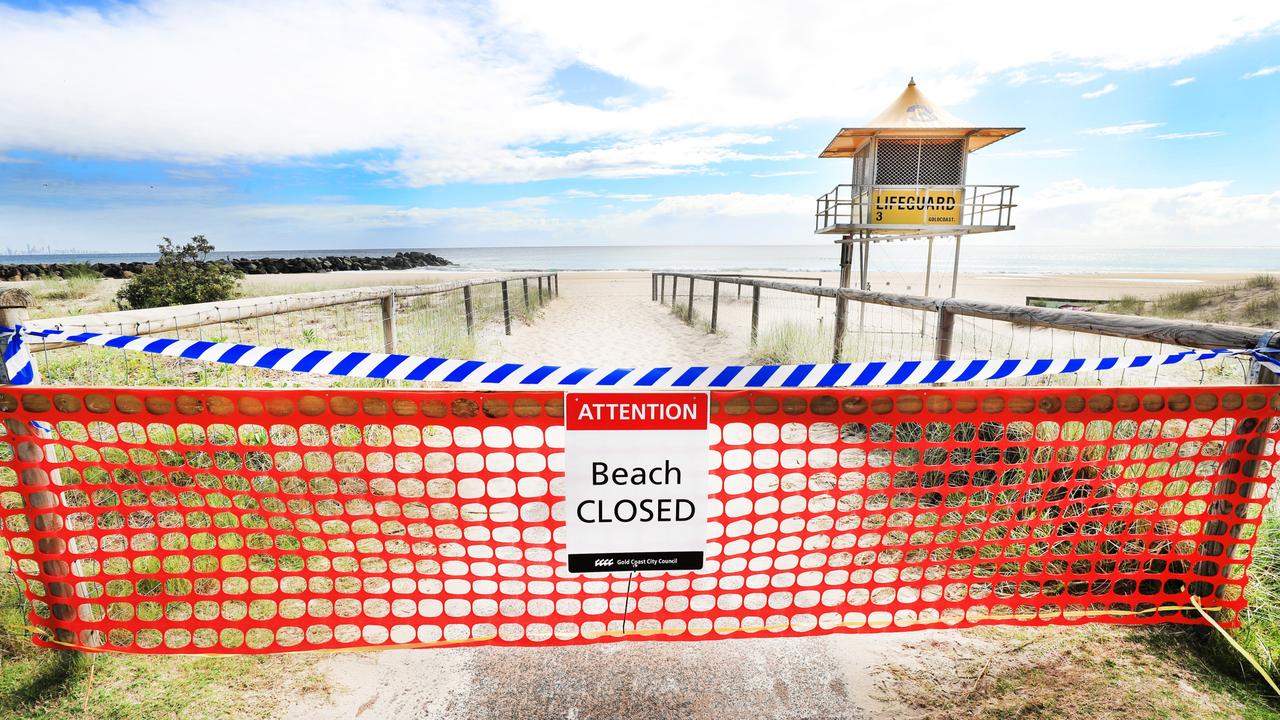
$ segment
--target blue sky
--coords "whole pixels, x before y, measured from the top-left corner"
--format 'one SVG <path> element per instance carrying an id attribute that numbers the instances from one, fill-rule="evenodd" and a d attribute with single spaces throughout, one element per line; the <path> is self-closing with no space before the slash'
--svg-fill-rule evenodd
<path id="1" fill-rule="evenodd" d="M 1280 5 L 1233 2 L 1228 10 L 1196 3 L 1079 3 L 1055 12 L 1032 2 L 993 6 L 979 17 L 934 3 L 852 7 L 848 4 L 656 3 L 635 7 L 597 3 L 188 2 L 167 0 L 135 3 L 0 2 L 0 251 L 134 251 L 152 248 L 160 236 L 207 235 L 222 249 L 629 243 L 823 243 L 812 235 L 812 200 L 847 178 L 847 162 L 816 157 L 838 127 L 859 125 L 889 103 L 913 74 L 924 92 L 956 115 L 981 125 L 1025 126 L 1028 130 L 972 156 L 969 182 L 1020 184 L 1017 229 L 1000 242 L 1031 246 L 1043 243 L 1280 245 Z M 934 22 L 900 23 L 903 16 L 930 17 Z"/>

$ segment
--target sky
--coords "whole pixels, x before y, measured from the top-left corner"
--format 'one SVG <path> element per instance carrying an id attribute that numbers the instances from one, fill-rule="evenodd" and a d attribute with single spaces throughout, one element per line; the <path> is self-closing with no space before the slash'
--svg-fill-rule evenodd
<path id="1" fill-rule="evenodd" d="M 1015 230 L 1001 240 L 1032 248 L 1043 245 L 1280 247 L 1280 2 L 989 2 L 980 9 L 956 3 L 665 2 L 627 3 L 501 0 L 485 3 L 152 0 L 68 3 L 0 0 L 0 252 L 132 252 L 152 249 L 161 237 L 207 236 L 222 250 L 552 245 L 830 243 L 812 234 L 814 200 L 849 177 L 848 161 L 817 156 L 838 129 L 862 125 L 892 101 L 911 76 L 932 100 L 975 125 L 1028 128 L 970 156 L 969 183 L 1018 184 Z"/>

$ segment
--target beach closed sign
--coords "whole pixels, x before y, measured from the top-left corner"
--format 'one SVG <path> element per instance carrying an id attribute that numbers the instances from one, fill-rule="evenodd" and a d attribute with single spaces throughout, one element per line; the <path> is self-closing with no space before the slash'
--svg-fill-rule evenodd
<path id="1" fill-rule="evenodd" d="M 963 202 L 963 189 L 909 188 L 876 188 L 872 194 L 871 223 L 889 225 L 961 225 L 961 209 Z"/>
<path id="2" fill-rule="evenodd" d="M 702 568 L 707 534 L 709 394 L 694 393 L 567 393 L 564 438 L 567 552 L 569 572 L 693 570 Z"/>

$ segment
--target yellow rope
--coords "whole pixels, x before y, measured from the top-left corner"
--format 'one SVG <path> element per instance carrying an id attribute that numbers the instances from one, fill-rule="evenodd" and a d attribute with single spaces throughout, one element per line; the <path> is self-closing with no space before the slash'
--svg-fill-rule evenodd
<path id="1" fill-rule="evenodd" d="M 1221 632 L 1226 633 L 1205 612 L 1224 609 L 1219 607 L 1202 608 L 1197 598 L 1192 596 L 1192 605 L 1164 605 L 1141 610 L 1092 610 L 1064 611 L 1061 616 L 1067 619 L 1138 616 L 1162 612 L 1196 610 Z M 479 637 L 388 645 L 309 649 L 296 652 L 323 654 L 385 650 L 433 648 L 460 645 L 481 644 L 498 638 L 497 634 Z M 606 637 L 650 636 L 657 635 L 679 635 L 689 632 L 686 628 L 673 628 L 608 630 L 591 634 L 583 633 L 582 638 L 590 640 Z M 712 627 L 708 631 L 720 635 L 738 632 L 750 632 L 773 631 L 789 629 L 792 625 L 787 623 L 749 627 Z M 49 639 L 45 628 L 27 627 L 41 636 L 46 643 L 84 652 L 110 652 L 111 648 L 86 646 Z M 977 622 L 994 622 L 1029 619 L 1027 614 L 987 615 Z M 904 624 L 890 623 L 896 627 L 911 627 L 943 624 L 944 620 L 940 618 L 935 620 L 913 620 Z M 246 653 L 228 652 L 211 652 L 207 653 L 164 653 L 179 656 L 242 656 Z M 868 623 L 864 620 L 838 623 L 827 628 L 864 626 Z M 1270 677 L 1250 658 L 1256 668 L 1271 682 Z M 1236 645 L 1240 652 L 1248 655 Z"/>
<path id="2" fill-rule="evenodd" d="M 1228 643 L 1261 675 L 1276 694 L 1280 697 L 1280 688 L 1270 675 L 1255 658 L 1240 645 L 1234 638 L 1211 617 L 1201 605 L 1197 596 L 1191 596 L 1191 601 L 1194 607 L 1207 622 L 1225 638 Z"/>

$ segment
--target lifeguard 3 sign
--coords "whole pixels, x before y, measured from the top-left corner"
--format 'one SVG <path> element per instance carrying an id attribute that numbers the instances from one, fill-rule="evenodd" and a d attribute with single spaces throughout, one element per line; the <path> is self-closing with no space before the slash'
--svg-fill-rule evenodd
<path id="1" fill-rule="evenodd" d="M 696 570 L 702 567 L 706 542 L 709 458 L 708 401 L 707 393 L 569 393 L 566 398 L 565 420 L 566 538 L 569 571 L 575 573 L 629 570 Z"/>
<path id="2" fill-rule="evenodd" d="M 872 193 L 871 224 L 884 225 L 960 225 L 962 220 L 963 189 L 909 188 L 876 188 Z"/>

